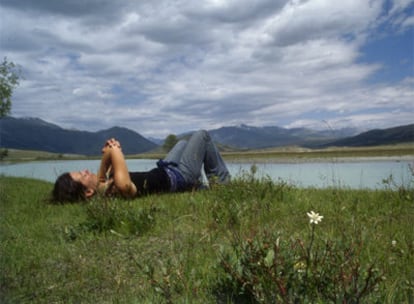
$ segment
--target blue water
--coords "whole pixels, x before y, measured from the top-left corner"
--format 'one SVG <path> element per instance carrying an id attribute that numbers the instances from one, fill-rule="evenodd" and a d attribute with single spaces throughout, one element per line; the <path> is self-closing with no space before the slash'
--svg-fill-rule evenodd
<path id="1" fill-rule="evenodd" d="M 361 161 L 359 162 L 320 162 L 298 163 L 259 163 L 255 164 L 257 170 L 255 174 L 257 178 L 269 178 L 275 181 L 283 181 L 299 187 L 315 187 L 319 188 L 332 187 L 337 187 L 357 189 L 367 188 L 372 189 L 379 189 L 384 188 L 383 180 L 388 178 L 392 175 L 393 179 L 398 185 L 409 186 L 413 184 L 413 177 L 410 168 L 410 161 Z M 87 169 L 93 172 L 97 172 L 100 162 L 99 160 L 78 160 L 74 161 L 54 161 L 32 162 L 4 165 L 0 165 L 0 174 L 8 176 L 13 176 L 34 178 L 53 182 L 62 173 L 68 171 L 75 171 Z M 149 170 L 155 167 L 155 160 L 139 159 L 134 160 L 127 160 L 128 167 L 130 171 L 144 171 Z M 252 163 L 228 163 L 229 170 L 234 177 L 240 176 L 251 172 Z"/>

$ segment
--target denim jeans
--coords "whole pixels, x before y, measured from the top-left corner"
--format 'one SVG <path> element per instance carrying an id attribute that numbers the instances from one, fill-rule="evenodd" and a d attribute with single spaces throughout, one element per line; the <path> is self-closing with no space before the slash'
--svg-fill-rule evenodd
<path id="1" fill-rule="evenodd" d="M 164 160 L 168 162 L 172 162 L 176 163 L 178 168 L 185 180 L 190 186 L 199 183 L 201 175 L 201 170 L 204 166 L 204 172 L 209 180 L 214 177 L 216 177 L 219 183 L 226 183 L 230 181 L 230 174 L 219 152 L 207 131 L 202 130 L 194 133 L 187 142 L 186 140 L 181 140 L 173 147 Z"/>

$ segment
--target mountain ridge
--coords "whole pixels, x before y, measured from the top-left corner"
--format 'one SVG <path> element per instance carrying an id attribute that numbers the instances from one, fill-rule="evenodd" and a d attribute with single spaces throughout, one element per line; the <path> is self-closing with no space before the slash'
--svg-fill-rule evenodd
<path id="1" fill-rule="evenodd" d="M 296 128 L 290 129 L 274 126 L 257 127 L 245 125 L 240 125 L 238 126 L 229 126 L 223 127 L 209 131 L 213 139 L 218 142 L 228 145 L 246 149 L 256 149 L 294 145 L 309 147 L 319 144 L 353 135 L 356 133 L 356 129 L 347 129 L 320 131 L 304 128 Z"/>
<path id="2" fill-rule="evenodd" d="M 393 144 L 409 142 L 414 142 L 414 123 L 413 124 L 400 126 L 384 129 L 375 129 L 364 132 L 352 137 L 349 137 L 326 143 L 319 147 L 340 146 L 347 146 L 351 147 L 362 146 L 374 146 L 384 144 Z"/>
<path id="3" fill-rule="evenodd" d="M 114 127 L 104 130 L 94 132 L 64 129 L 58 126 L 39 119 L 5 117 L 0 120 L 0 147 L 27 150 L 37 150 L 56 153 L 65 153 L 89 155 L 95 155 L 99 154 L 104 142 L 109 138 L 115 137 L 122 142 L 122 148 L 125 154 L 136 154 L 149 151 L 157 147 L 157 145 L 135 132 L 126 128 L 118 127 Z"/>
<path id="4" fill-rule="evenodd" d="M 25 150 L 37 150 L 49 152 L 88 155 L 98 155 L 104 142 L 109 138 L 115 137 L 122 143 L 124 154 L 137 154 L 150 151 L 162 145 L 163 141 L 146 138 L 134 131 L 123 127 L 115 126 L 107 129 L 94 132 L 61 128 L 60 126 L 44 121 L 38 118 L 23 118 L 5 117 L 0 119 L 0 147 Z M 299 146 L 307 148 L 322 148 L 332 146 L 366 146 L 392 144 L 406 142 L 414 142 L 414 124 L 384 129 L 377 129 L 359 133 L 354 129 L 324 130 L 320 131 L 304 128 L 295 128 L 289 129 L 276 126 L 256 127 L 243 124 L 236 126 L 227 126 L 215 129 L 209 131 L 214 141 L 227 148 L 241 150 L 258 149 L 287 146 Z M 187 137 L 193 132 L 187 132 L 177 137 Z"/>

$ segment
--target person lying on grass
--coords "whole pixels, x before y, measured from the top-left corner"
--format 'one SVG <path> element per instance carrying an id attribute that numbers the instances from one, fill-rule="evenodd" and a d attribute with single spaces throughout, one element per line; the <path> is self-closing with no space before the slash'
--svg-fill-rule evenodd
<path id="1" fill-rule="evenodd" d="M 96 175 L 87 170 L 64 173 L 57 178 L 52 193 L 52 201 L 56 203 L 83 201 L 99 193 L 108 196 L 120 196 L 126 198 L 133 198 L 152 193 L 178 192 L 190 190 L 198 187 L 203 165 L 206 176 L 209 180 L 215 177 L 218 183 L 228 183 L 230 179 L 230 174 L 218 150 L 207 131 L 201 130 L 194 133 L 188 141 L 180 140 L 171 150 L 164 159 L 157 162 L 157 167 L 149 171 L 143 172 L 129 172 L 119 141 L 113 139 L 107 140 L 103 148 L 100 169 Z"/>

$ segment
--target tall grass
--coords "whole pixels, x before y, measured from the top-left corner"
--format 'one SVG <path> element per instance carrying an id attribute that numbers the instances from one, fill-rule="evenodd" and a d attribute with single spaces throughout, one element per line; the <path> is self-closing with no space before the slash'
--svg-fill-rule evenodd
<path id="1" fill-rule="evenodd" d="M 413 187 L 400 187 L 387 180 L 384 190 L 314 189 L 295 188 L 281 181 L 276 183 L 266 179 L 257 180 L 251 172 L 224 187 L 213 185 L 211 190 L 186 193 L 150 196 L 130 201 L 104 198 L 96 198 L 85 204 L 51 205 L 46 202 L 52 184 L 34 180 L 0 177 L 0 249 L 0 303 L 181 303 L 294 303 L 298 302 L 327 303 L 412 303 L 414 299 L 414 237 L 411 229 L 414 218 Z M 319 224 L 310 224 L 307 213 L 312 210 L 324 216 Z"/>

